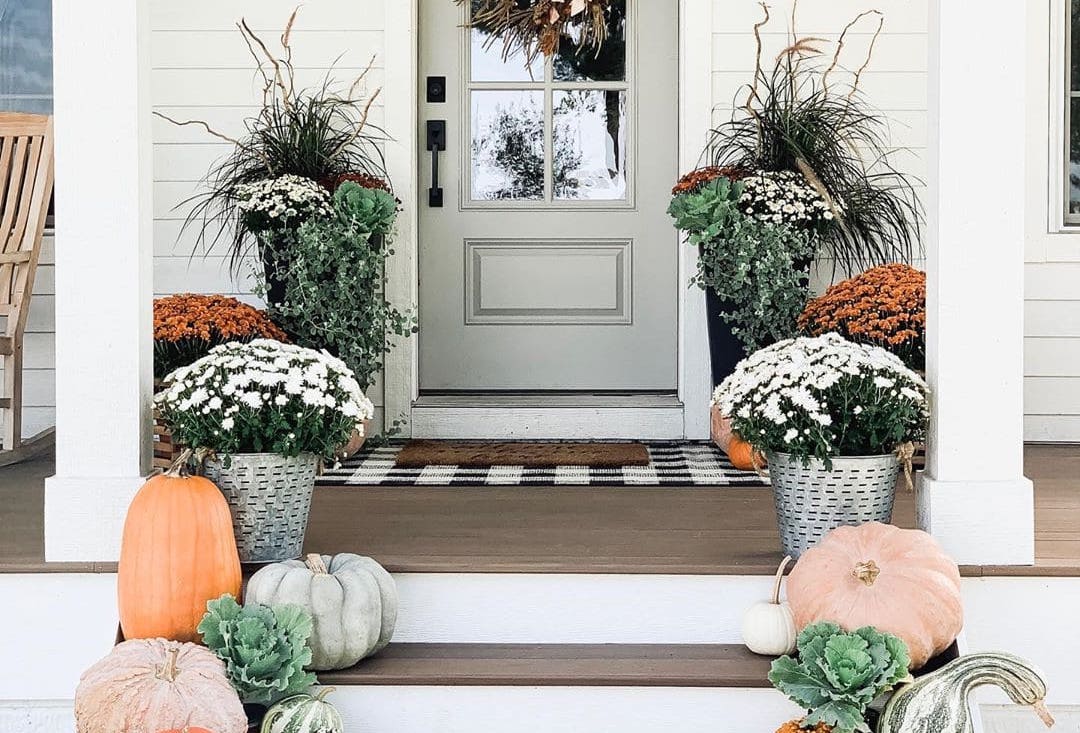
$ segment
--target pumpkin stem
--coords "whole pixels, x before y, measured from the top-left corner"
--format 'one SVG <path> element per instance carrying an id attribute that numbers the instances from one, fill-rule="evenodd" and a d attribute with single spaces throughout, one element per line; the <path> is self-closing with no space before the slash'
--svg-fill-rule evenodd
<path id="1" fill-rule="evenodd" d="M 857 564 L 851 574 L 868 587 L 873 586 L 880 573 L 880 569 L 873 560 L 868 560 Z"/>
<path id="2" fill-rule="evenodd" d="M 321 687 L 315 697 L 316 701 L 320 702 L 324 701 L 325 697 L 336 690 L 336 688 L 331 686 L 332 687 Z"/>
<path id="3" fill-rule="evenodd" d="M 174 682 L 179 673 L 177 666 L 177 661 L 179 652 L 179 648 L 173 647 L 168 650 L 165 662 L 157 668 L 155 676 L 158 680 L 169 682 Z"/>
<path id="4" fill-rule="evenodd" d="M 779 605 L 780 601 L 780 596 L 781 586 L 785 571 L 794 559 L 789 555 L 782 560 L 776 573 L 771 600 L 771 604 L 775 605 Z"/>
<path id="5" fill-rule="evenodd" d="M 172 464 L 166 474 L 169 478 L 183 478 L 189 476 L 189 462 L 193 455 L 193 450 L 186 447 Z"/>
<path id="6" fill-rule="evenodd" d="M 316 553 L 311 553 L 306 556 L 305 563 L 309 570 L 318 575 L 325 575 L 330 573 L 321 555 Z"/>
<path id="7" fill-rule="evenodd" d="M 1047 708 L 1044 700 L 1038 700 L 1032 707 L 1042 722 L 1049 728 L 1053 727 L 1056 721 L 1055 720 Z"/>

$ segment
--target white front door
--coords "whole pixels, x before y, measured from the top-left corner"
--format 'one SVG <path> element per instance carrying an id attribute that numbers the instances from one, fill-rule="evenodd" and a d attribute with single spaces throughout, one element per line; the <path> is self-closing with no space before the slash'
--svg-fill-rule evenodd
<path id="1" fill-rule="evenodd" d="M 678 238 L 665 211 L 677 172 L 678 89 L 677 16 L 668 3 L 628 0 L 614 2 L 610 36 L 599 52 L 578 49 L 568 38 L 552 61 L 539 58 L 527 69 L 521 54 L 503 62 L 501 40 L 485 49 L 489 36 L 480 28 L 467 29 L 469 9 L 449 0 L 421 0 L 420 129 L 423 190 L 432 186 L 432 154 L 427 148 L 428 122 L 445 121 L 446 150 L 437 153 L 443 206 L 433 206 L 422 191 L 420 225 L 420 386 L 422 394 L 444 391 L 676 391 Z M 445 102 L 426 101 L 429 77 L 445 77 Z"/>

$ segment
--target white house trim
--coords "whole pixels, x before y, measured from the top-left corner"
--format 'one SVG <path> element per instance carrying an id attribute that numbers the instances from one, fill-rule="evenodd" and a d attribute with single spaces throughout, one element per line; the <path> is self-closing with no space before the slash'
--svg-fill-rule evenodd
<path id="1" fill-rule="evenodd" d="M 149 407 L 152 384 L 152 167 L 148 40 L 149 8 L 140 0 L 105 0 L 95 3 L 61 3 L 54 19 L 54 72 L 57 163 L 56 199 L 63 202 L 56 220 L 56 436 L 57 446 L 56 475 L 45 484 L 46 556 L 49 561 L 114 560 L 118 555 L 122 524 L 129 501 L 148 472 L 150 449 Z M 102 93 L 102 80 L 108 80 L 108 93 Z"/>
<path id="2" fill-rule="evenodd" d="M 1026 101 L 1026 66 L 1023 52 L 988 55 L 978 51 L 987 38 L 1025 37 L 1026 3 L 1003 2 L 991 13 L 973 11 L 975 4 L 946 0 L 930 0 L 930 92 L 928 218 L 927 370 L 933 396 L 929 455 L 918 501 L 919 525 L 932 532 L 959 563 L 1031 565 L 1034 561 L 1033 486 L 1023 475 L 1023 335 L 1025 202 L 1023 196 L 1001 197 L 988 206 L 978 181 L 1025 179 Z M 982 125 L 970 125 L 970 111 L 989 98 L 1010 100 Z"/>

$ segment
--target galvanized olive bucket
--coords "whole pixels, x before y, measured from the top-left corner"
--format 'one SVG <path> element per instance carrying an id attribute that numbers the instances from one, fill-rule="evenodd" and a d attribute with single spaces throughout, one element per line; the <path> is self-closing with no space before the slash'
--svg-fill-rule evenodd
<path id="1" fill-rule="evenodd" d="M 769 453 L 767 457 L 783 551 L 795 558 L 815 545 L 830 531 L 840 526 L 862 524 L 874 521 L 887 522 L 891 520 L 900 463 L 895 454 L 877 456 L 833 458 L 831 471 L 821 460 L 811 459 L 805 466 L 801 459 L 784 453 Z"/>
<path id="2" fill-rule="evenodd" d="M 238 454 L 233 456 L 207 458 L 203 467 L 203 474 L 218 486 L 229 504 L 238 551 L 241 563 L 272 563 L 301 557 L 319 459 L 310 453 L 295 457 L 285 457 L 275 454 Z"/>

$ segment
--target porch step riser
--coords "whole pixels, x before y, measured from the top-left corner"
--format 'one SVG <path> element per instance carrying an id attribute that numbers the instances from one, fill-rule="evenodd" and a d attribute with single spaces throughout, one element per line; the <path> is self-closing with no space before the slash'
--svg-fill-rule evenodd
<path id="1" fill-rule="evenodd" d="M 486 643 L 551 643 L 692 644 L 741 643 L 741 616 L 747 607 L 768 597 L 773 582 L 767 577 L 720 576 L 465 574 L 397 574 L 401 603 L 395 640 L 403 642 Z"/>
<path id="2" fill-rule="evenodd" d="M 776 691 L 767 690 L 679 688 L 533 687 L 339 687 L 331 699 L 343 715 L 346 730 L 386 733 L 578 733 L 653 733 L 676 730 L 680 733 L 716 733 L 720 731 L 774 731 L 782 722 L 800 716 L 800 711 Z"/>

